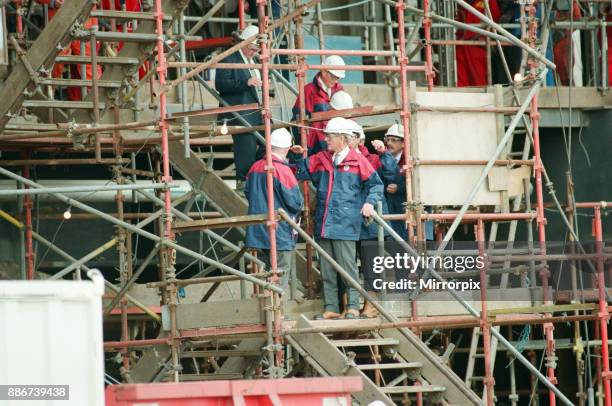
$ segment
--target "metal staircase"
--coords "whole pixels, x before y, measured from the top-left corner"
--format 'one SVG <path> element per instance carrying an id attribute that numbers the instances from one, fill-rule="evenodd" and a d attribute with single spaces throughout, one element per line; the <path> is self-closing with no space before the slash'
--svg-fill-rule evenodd
<path id="1" fill-rule="evenodd" d="M 454 372 L 439 359 L 434 353 L 409 331 L 404 329 L 385 329 L 370 332 L 366 335 L 350 339 L 336 339 L 321 333 L 293 334 L 288 340 L 300 354 L 308 354 L 306 360 L 317 370 L 331 376 L 360 376 L 364 383 L 364 391 L 354 394 L 354 399 L 360 404 L 365 405 L 375 400 L 382 401 L 388 405 L 414 400 L 418 396 L 422 397 L 426 404 L 439 404 L 478 405 L 483 404 L 478 396 L 469 389 Z M 296 322 L 296 328 L 311 328 L 315 325 L 303 316 Z M 414 336 L 415 341 L 407 338 Z"/>

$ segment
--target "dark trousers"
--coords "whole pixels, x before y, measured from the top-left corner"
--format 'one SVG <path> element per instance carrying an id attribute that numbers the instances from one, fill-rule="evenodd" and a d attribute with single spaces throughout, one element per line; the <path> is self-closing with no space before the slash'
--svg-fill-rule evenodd
<path id="1" fill-rule="evenodd" d="M 289 279 L 292 268 L 293 251 L 287 251 L 277 250 L 277 268 L 279 271 L 283 271 L 281 274 L 279 286 L 284 290 L 286 290 L 289 284 Z M 271 269 L 270 250 L 264 249 L 261 252 L 261 259 L 266 265 L 267 271 Z"/>
<path id="2" fill-rule="evenodd" d="M 317 241 L 323 250 L 325 250 L 355 281 L 359 282 L 358 271 L 356 261 L 356 241 L 340 240 L 321 239 Z M 340 313 L 338 293 L 338 279 L 337 274 L 330 263 L 322 257 L 320 260 L 320 267 L 323 284 L 325 311 Z M 352 309 L 359 310 L 359 292 L 346 284 L 346 289 L 348 297 L 347 309 Z"/>
<path id="3" fill-rule="evenodd" d="M 236 172 L 236 180 L 241 181 L 245 181 L 249 170 L 253 164 L 257 159 L 257 139 L 254 134 L 248 133 L 232 135 L 233 140 L 234 160 Z"/>

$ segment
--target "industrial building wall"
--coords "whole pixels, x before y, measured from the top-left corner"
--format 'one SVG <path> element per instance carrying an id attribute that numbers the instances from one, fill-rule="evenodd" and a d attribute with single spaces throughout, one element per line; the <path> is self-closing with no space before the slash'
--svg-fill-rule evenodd
<path id="1" fill-rule="evenodd" d="M 612 192 L 612 160 L 610 156 L 612 149 L 612 131 L 610 127 L 612 120 L 612 111 L 608 110 L 584 111 L 587 116 L 588 125 L 582 128 L 576 127 L 572 128 L 571 145 L 571 164 L 573 177 L 575 185 L 575 198 L 577 202 L 600 201 L 602 196 L 610 196 Z M 542 143 L 543 161 L 561 203 L 565 204 L 567 199 L 566 174 L 568 167 L 568 158 L 561 128 L 543 132 Z M 548 239 L 557 241 L 565 236 L 565 227 L 560 216 L 548 210 L 547 215 L 548 224 L 547 229 Z M 583 241 L 591 239 L 591 211 L 581 211 L 582 215 L 578 216 L 580 237 Z M 604 215 L 603 222 L 604 240 L 612 240 L 612 218 Z M 546 202 L 553 201 L 547 193 L 544 198 Z M 566 134 L 569 140 L 569 130 L 565 129 Z"/>

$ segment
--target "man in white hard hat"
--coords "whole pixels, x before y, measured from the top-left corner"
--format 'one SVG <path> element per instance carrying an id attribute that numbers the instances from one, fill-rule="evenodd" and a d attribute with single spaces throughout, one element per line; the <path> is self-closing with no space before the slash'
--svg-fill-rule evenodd
<path id="1" fill-rule="evenodd" d="M 301 180 L 312 180 L 317 190 L 317 205 L 315 215 L 315 237 L 320 245 L 355 281 L 359 281 L 356 263 L 356 243 L 359 239 L 363 217 L 369 217 L 373 214 L 375 205 L 383 198 L 383 183 L 366 158 L 350 149 L 348 143 L 353 134 L 354 128 L 347 119 L 340 117 L 330 119 L 325 129 L 328 149 L 306 158 L 297 159 L 297 177 Z M 340 317 L 340 308 L 337 275 L 329 262 L 322 258 L 320 265 L 323 283 L 325 309 L 323 314 L 317 317 L 321 319 L 336 319 Z M 344 317 L 348 319 L 358 318 L 360 314 L 359 296 L 357 291 L 349 286 L 347 290 L 347 308 Z M 291 150 L 298 154 L 304 153 L 301 146 L 296 146 Z"/>
<path id="2" fill-rule="evenodd" d="M 354 135 L 349 141 L 349 147 L 353 149 L 367 159 L 383 182 L 385 184 L 392 180 L 397 166 L 392 156 L 388 153 L 381 152 L 371 153 L 365 145 L 366 138 L 362 126 L 352 120 L 346 119 L 352 126 Z M 362 224 L 359 242 L 359 250 L 362 259 L 365 254 L 364 250 L 376 248 L 374 242 L 378 237 L 378 224 L 375 222 L 365 222 Z M 364 287 L 372 297 L 377 297 L 377 292 L 373 285 L 374 280 L 381 277 L 366 267 L 362 267 L 362 271 L 364 283 Z M 361 316 L 367 318 L 373 318 L 378 316 L 378 311 L 369 301 L 365 301 L 363 309 L 361 311 Z M 389 213 L 386 199 L 382 199 L 382 211 L 384 215 Z M 371 144 L 376 146 L 376 139 Z M 385 231 L 384 235 L 386 238 L 387 234 Z"/>
<path id="3" fill-rule="evenodd" d="M 215 86 L 223 100 L 232 106 L 246 104 L 261 103 L 261 78 L 259 69 L 216 69 Z M 252 164 L 256 161 L 257 151 L 257 140 L 254 134 L 239 134 L 232 135 L 233 143 L 234 161 L 236 170 L 237 192 L 242 195 L 246 176 Z M 259 51 L 255 36 L 259 33 L 257 26 L 249 25 L 242 30 L 238 36 L 239 41 L 253 38 L 247 46 L 225 58 L 221 63 L 237 63 L 246 64 L 255 63 L 254 59 Z M 261 113 L 257 110 L 246 110 L 237 113 L 252 127 L 263 124 Z M 221 123 L 229 125 L 244 125 L 229 112 L 218 116 Z"/>
<path id="4" fill-rule="evenodd" d="M 345 71 L 340 68 L 346 64 L 340 56 L 334 55 L 326 57 L 322 64 L 325 66 L 334 66 L 338 68 L 327 70 L 322 70 L 316 75 L 311 83 L 305 85 L 304 90 L 305 107 L 306 118 L 310 117 L 312 113 L 323 112 L 330 110 L 330 100 L 333 95 L 343 89 L 339 81 L 345 77 Z M 319 128 L 313 125 L 314 129 L 309 129 L 307 134 L 308 140 L 323 140 L 325 136 L 322 130 L 325 127 Z M 298 96 L 293 108 L 293 115 L 292 120 L 297 121 L 300 117 L 300 97 Z M 319 152 L 319 150 L 315 150 L 311 153 Z"/>
<path id="5" fill-rule="evenodd" d="M 329 120 L 325 120 L 323 121 L 316 121 L 311 123 L 308 133 L 307 145 L 308 149 L 308 155 L 312 155 L 318 153 L 318 152 L 327 150 L 326 136 L 324 130 L 326 127 Z M 339 90 L 331 96 L 329 106 L 331 110 L 336 110 L 353 109 L 353 104 L 352 97 L 344 90 Z"/>
<path id="6" fill-rule="evenodd" d="M 378 140 L 373 141 L 372 144 L 380 156 L 386 171 L 391 171 L 393 175 L 384 177 L 385 185 L 385 196 L 390 214 L 401 214 L 405 213 L 406 192 L 406 180 L 405 173 L 403 168 L 405 164 L 403 152 L 404 142 L 404 127 L 400 124 L 396 123 L 389 127 L 385 134 L 385 140 L 384 144 Z M 390 222 L 392 227 L 405 241 L 408 237 L 408 234 L 405 221 L 399 220 L 395 220 Z M 429 221 L 425 223 L 425 229 L 426 239 L 433 240 L 433 223 Z"/>
<path id="7" fill-rule="evenodd" d="M 283 208 L 292 218 L 297 218 L 303 208 L 304 201 L 296 178 L 287 162 L 287 155 L 292 144 L 292 135 L 287 129 L 281 128 L 273 131 L 271 135 L 273 175 L 273 188 L 275 209 Z M 266 171 L 266 159 L 261 159 L 254 163 L 247 176 L 245 192 L 249 205 L 248 214 L 268 214 L 268 201 Z M 295 245 L 292 230 L 286 222 L 278 222 L 276 230 L 277 268 L 282 271 L 280 285 L 283 289 L 287 287 L 292 256 Z M 270 246 L 268 228 L 265 224 L 247 226 L 245 246 L 249 248 L 254 248 L 261 251 L 263 260 L 270 268 Z"/>

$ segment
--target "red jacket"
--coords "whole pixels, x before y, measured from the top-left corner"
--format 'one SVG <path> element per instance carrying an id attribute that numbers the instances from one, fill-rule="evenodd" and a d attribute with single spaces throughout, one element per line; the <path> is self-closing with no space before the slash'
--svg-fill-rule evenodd
<path id="1" fill-rule="evenodd" d="M 458 5 L 458 21 L 470 24 L 482 23 L 479 18 L 467 10 Z M 501 16 L 501 12 L 497 0 L 490 0 L 489 4 L 492 18 L 496 22 L 498 22 Z M 457 30 L 457 39 L 466 40 L 472 39 L 479 35 L 471 31 L 463 30 Z M 470 5 L 483 14 L 487 15 L 484 0 L 469 0 Z"/>
<path id="2" fill-rule="evenodd" d="M 318 85 L 320 73 L 314 77 L 313 81 L 304 87 L 305 101 L 305 109 L 307 117 L 316 112 L 324 112 L 330 110 L 330 95 Z M 325 126 L 326 122 L 317 122 L 310 125 L 315 128 L 308 130 L 307 141 L 309 155 L 326 150 L 325 136 L 322 130 Z M 293 108 L 293 121 L 299 120 L 300 109 L 299 98 L 298 96 Z M 331 89 L 331 95 L 343 89 L 342 85 L 337 82 Z M 296 136 L 298 145 L 301 137 Z"/>

